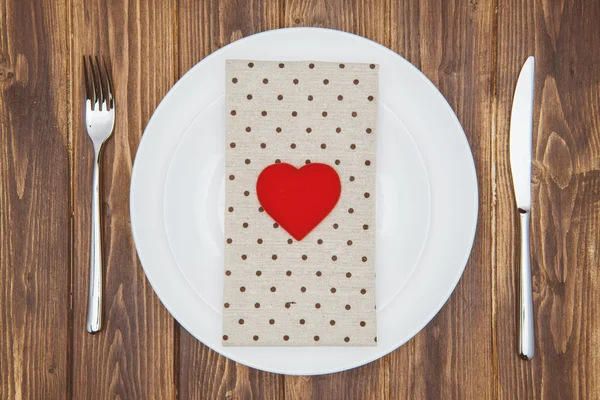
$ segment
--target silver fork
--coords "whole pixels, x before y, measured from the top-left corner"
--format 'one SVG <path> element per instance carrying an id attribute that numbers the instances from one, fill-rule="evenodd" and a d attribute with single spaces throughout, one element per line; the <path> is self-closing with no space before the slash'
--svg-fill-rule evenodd
<path id="1" fill-rule="evenodd" d="M 97 57 L 83 57 L 84 64 L 86 107 L 86 130 L 93 144 L 95 156 L 93 174 L 91 243 L 90 264 L 90 279 L 87 320 L 87 332 L 92 333 L 100 332 L 102 324 L 102 276 L 103 266 L 100 198 L 100 186 L 99 181 L 101 165 L 101 157 L 103 145 L 113 132 L 115 107 L 113 95 L 113 87 L 109 71 L 105 62 L 100 63 Z"/>

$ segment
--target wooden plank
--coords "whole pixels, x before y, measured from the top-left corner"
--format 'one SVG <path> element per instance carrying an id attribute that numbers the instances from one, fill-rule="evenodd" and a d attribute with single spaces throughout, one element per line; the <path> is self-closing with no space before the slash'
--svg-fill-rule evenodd
<path id="1" fill-rule="evenodd" d="M 338 0 L 332 1 L 314 0 L 306 1 L 284 0 L 284 7 L 285 12 L 284 19 L 285 26 L 319 26 L 351 32 L 371 39 L 389 47 L 389 13 L 390 5 L 387 0 L 368 1 L 362 0 Z M 365 366 L 340 373 L 311 377 L 285 376 L 285 399 L 303 399 L 307 398 L 324 399 L 375 399 L 388 398 L 388 367 L 387 358 L 382 358 Z"/>
<path id="2" fill-rule="evenodd" d="M 493 47 L 495 11 L 493 2 L 477 2 L 462 0 L 443 2 L 428 0 L 409 0 L 405 2 L 392 2 L 391 22 L 392 48 L 420 68 L 440 90 L 457 114 L 471 146 L 477 170 L 479 190 L 479 215 L 476 239 L 469 262 L 455 291 L 437 316 L 414 339 L 390 355 L 390 398 L 492 398 L 494 391 L 494 380 L 492 338 L 492 269 L 494 209 L 493 170 L 492 84 L 494 55 Z"/>
<path id="3" fill-rule="evenodd" d="M 280 6 L 277 1 L 209 0 L 200 3 L 193 0 L 180 0 L 178 29 L 180 45 L 178 71 L 180 76 L 205 57 L 219 48 L 235 40 L 257 32 L 277 28 L 280 20 Z M 255 370 L 229 360 L 206 347 L 182 328 L 180 328 L 180 344 L 178 378 L 180 383 L 179 396 L 183 399 L 194 398 L 207 399 L 228 398 L 243 399 L 247 398 L 264 399 L 278 398 L 281 386 L 279 376 Z"/>
<path id="4" fill-rule="evenodd" d="M 66 398 L 68 394 L 69 361 L 68 346 L 69 339 L 70 275 L 69 251 L 70 247 L 70 174 L 68 140 L 69 127 L 68 120 L 68 9 L 66 1 L 4 0 L 0 2 L 0 345 L 0 398 Z"/>
<path id="5" fill-rule="evenodd" d="M 597 349 L 600 338 L 600 310 L 597 306 L 600 295 L 599 264 L 597 252 L 599 247 L 600 203 L 600 122 L 597 117 L 600 104 L 600 84 L 598 80 L 599 53 L 594 45 L 600 37 L 600 4 L 593 0 L 574 2 L 512 1 L 499 8 L 498 62 L 497 167 L 497 236 L 496 256 L 497 293 L 496 297 L 499 398 L 596 398 L 600 392 L 600 353 Z M 536 55 L 536 88 L 533 151 L 532 258 L 537 355 L 531 362 L 518 360 L 516 331 L 518 290 L 517 260 L 518 232 L 509 164 L 509 120 L 514 89 L 520 68 L 528 55 Z"/>
<path id="6" fill-rule="evenodd" d="M 161 399 L 174 398 L 176 394 L 175 357 L 175 323 L 152 290 L 138 261 L 131 233 L 129 213 L 129 192 L 132 164 L 142 132 L 154 109 L 175 81 L 175 65 L 176 46 L 173 27 L 177 24 L 173 4 L 166 1 L 105 1 L 101 5 L 81 0 L 72 0 L 72 89 L 74 231 L 73 270 L 73 398 L 119 398 Z M 91 181 L 93 150 L 84 128 L 82 56 L 87 54 L 103 56 L 111 63 L 116 96 L 116 124 L 114 136 L 107 142 L 104 154 L 103 194 L 105 267 L 104 328 L 98 335 L 89 335 L 85 329 L 88 290 Z"/>

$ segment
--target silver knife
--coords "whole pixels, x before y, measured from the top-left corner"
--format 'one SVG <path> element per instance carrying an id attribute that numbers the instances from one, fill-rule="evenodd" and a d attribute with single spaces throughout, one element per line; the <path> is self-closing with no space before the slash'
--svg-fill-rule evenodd
<path id="1" fill-rule="evenodd" d="M 520 73 L 517 83 L 514 96 L 510 124 L 510 159 L 517 209 L 520 216 L 520 284 L 519 325 L 519 356 L 526 360 L 531 360 L 534 356 L 534 334 L 530 254 L 530 239 L 531 183 L 532 137 L 534 86 L 534 57 L 530 56 L 526 61 Z"/>

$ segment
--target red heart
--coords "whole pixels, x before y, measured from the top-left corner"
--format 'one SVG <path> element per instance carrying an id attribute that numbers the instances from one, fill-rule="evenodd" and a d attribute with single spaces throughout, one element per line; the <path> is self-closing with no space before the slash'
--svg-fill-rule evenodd
<path id="1" fill-rule="evenodd" d="M 299 242 L 309 233 L 328 215 L 338 202 L 341 191 L 341 184 L 339 176 L 333 167 L 319 163 L 310 163 L 298 169 L 291 164 L 280 163 L 270 165 L 261 172 L 258 178 L 256 186 L 258 200 L 266 212 L 284 229 Z"/>

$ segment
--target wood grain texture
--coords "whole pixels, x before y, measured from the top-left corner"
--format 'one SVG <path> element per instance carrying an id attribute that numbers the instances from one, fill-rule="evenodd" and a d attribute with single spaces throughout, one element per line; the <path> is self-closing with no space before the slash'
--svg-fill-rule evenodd
<path id="1" fill-rule="evenodd" d="M 337 29 L 357 34 L 366 37 L 386 46 L 390 47 L 389 24 L 390 3 L 386 0 L 369 1 L 365 0 L 338 0 L 334 1 L 316 0 L 304 1 L 284 0 L 284 20 L 285 26 L 317 26 Z M 284 389 L 286 399 L 376 399 L 389 398 L 388 359 L 384 357 L 365 366 L 340 373 L 313 377 L 304 377 L 286 376 Z"/>
<path id="2" fill-rule="evenodd" d="M 144 128 L 156 106 L 175 81 L 174 61 L 176 52 L 174 36 L 175 15 L 173 3 L 165 1 L 107 1 L 97 4 L 82 0 L 73 0 L 72 25 L 72 92 L 74 229 L 73 272 L 74 285 L 73 292 L 74 323 L 73 328 L 73 397 L 78 399 L 91 398 L 113 398 L 168 399 L 176 396 L 175 357 L 175 324 L 152 290 L 138 261 L 131 233 L 129 213 L 129 192 L 132 163 Z M 88 290 L 91 181 L 93 150 L 84 125 L 82 56 L 88 54 L 102 56 L 110 61 L 116 94 L 116 123 L 114 135 L 107 143 L 103 156 L 104 170 L 101 178 L 104 230 L 105 287 L 104 296 L 104 327 L 98 335 L 89 335 L 85 329 Z"/>
<path id="3" fill-rule="evenodd" d="M 69 362 L 69 347 L 70 225 L 70 179 L 68 137 L 68 9 L 66 1 L 4 0 L 0 2 L 0 398 L 64 398 L 68 396 Z"/>
<path id="4" fill-rule="evenodd" d="M 280 19 L 281 9 L 278 1 L 212 0 L 201 1 L 191 0 L 179 0 L 178 28 L 179 47 L 178 70 L 180 76 L 205 57 L 219 48 L 245 36 L 278 27 Z M 274 399 L 280 396 L 282 376 L 263 372 L 236 363 L 216 353 L 198 341 L 185 330 L 180 327 L 179 356 L 179 396 L 183 399 Z"/>
<path id="5" fill-rule="evenodd" d="M 596 1 L 577 2 L 536 0 L 503 2 L 499 8 L 498 63 L 498 111 L 496 119 L 497 133 L 497 238 L 501 237 L 496 248 L 496 295 L 499 398 L 598 398 L 600 394 L 600 325 L 598 261 L 600 210 L 600 85 L 598 72 L 600 53 L 595 45 L 600 39 L 600 4 Z M 536 55 L 536 88 L 533 149 L 532 262 L 537 356 L 533 361 L 523 362 L 514 356 L 517 346 L 516 331 L 517 295 L 517 249 L 518 236 L 509 162 L 509 119 L 514 89 L 520 68 L 528 55 Z"/>

